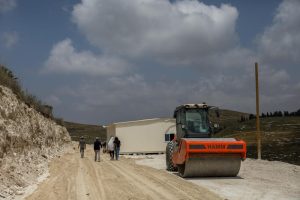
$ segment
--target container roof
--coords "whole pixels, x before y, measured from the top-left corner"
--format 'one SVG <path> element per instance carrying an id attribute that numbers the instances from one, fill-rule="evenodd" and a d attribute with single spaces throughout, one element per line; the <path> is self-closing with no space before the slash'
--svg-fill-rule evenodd
<path id="1" fill-rule="evenodd" d="M 118 125 L 116 126 L 121 125 L 133 124 L 138 123 L 136 124 L 141 123 L 145 123 L 149 122 L 149 123 L 153 122 L 168 121 L 174 121 L 174 119 L 170 118 L 153 118 L 149 119 L 144 119 L 132 121 L 118 122 L 113 123 L 108 126 L 114 125 Z"/>

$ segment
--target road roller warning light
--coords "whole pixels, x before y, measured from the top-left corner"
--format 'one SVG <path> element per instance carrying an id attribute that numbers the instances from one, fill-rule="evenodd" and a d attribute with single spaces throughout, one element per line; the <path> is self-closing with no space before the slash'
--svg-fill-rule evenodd
<path id="1" fill-rule="evenodd" d="M 212 107 L 208 106 L 205 104 L 186 104 L 176 108 L 174 115 L 176 119 L 176 129 L 177 133 L 175 139 L 167 144 L 166 151 L 166 159 L 167 169 L 170 171 L 178 170 L 179 175 L 183 177 L 230 177 L 235 176 L 239 173 L 241 162 L 246 159 L 246 144 L 244 141 L 233 138 L 212 138 L 212 129 L 208 117 L 208 112 Z"/>

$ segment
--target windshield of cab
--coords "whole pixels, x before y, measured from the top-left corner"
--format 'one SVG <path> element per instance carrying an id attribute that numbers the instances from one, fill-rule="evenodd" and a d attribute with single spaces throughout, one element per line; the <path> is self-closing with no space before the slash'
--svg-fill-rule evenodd
<path id="1" fill-rule="evenodd" d="M 209 125 L 208 114 L 206 110 L 201 109 L 197 110 L 196 109 L 192 109 L 190 110 L 186 110 L 186 129 L 194 133 L 208 133 L 209 131 Z"/>

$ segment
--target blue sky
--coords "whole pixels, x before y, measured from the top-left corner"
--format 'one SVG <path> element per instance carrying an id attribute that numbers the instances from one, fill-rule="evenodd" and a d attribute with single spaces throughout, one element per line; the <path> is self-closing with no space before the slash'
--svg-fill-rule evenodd
<path id="1" fill-rule="evenodd" d="M 300 52 L 300 3 L 296 0 L 241 1 L 237 0 L 174 1 L 160 0 L 87 0 L 83 1 L 77 0 L 32 0 L 28 1 L 12 0 L 0 0 L 0 63 L 7 65 L 20 79 L 24 87 L 45 102 L 53 105 L 56 116 L 72 121 L 97 124 L 107 124 L 112 122 L 157 117 L 167 117 L 172 115 L 173 110 L 178 104 L 203 101 L 224 108 L 248 112 L 255 112 L 255 103 L 253 75 L 254 62 L 258 61 L 260 65 L 261 91 L 261 103 L 262 111 L 286 110 L 293 111 L 299 108 L 300 86 L 299 76 Z"/>

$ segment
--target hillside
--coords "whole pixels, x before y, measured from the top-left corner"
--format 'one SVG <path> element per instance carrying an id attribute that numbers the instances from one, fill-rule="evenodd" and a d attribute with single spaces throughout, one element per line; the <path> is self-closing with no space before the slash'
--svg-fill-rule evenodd
<path id="1" fill-rule="evenodd" d="M 249 116 L 250 114 L 242 112 L 230 110 L 224 109 L 219 109 L 219 119 L 214 112 L 211 112 L 210 116 L 210 120 L 214 123 L 220 124 L 220 125 L 222 129 L 235 124 L 239 122 L 240 121 L 242 116 L 249 118 Z"/>
<path id="2" fill-rule="evenodd" d="M 19 81 L 19 80 L 10 69 L 5 66 L 0 64 L 0 85 L 10 89 L 15 95 L 17 99 L 24 103 L 28 106 L 34 109 L 41 114 L 48 118 L 53 119 L 54 119 L 53 113 L 52 112 L 53 108 L 51 105 L 47 105 L 45 104 L 35 96 L 33 95 L 23 88 Z M 61 125 L 63 124 L 59 123 L 63 121 L 64 120 L 60 119 L 56 122 Z"/>
<path id="3" fill-rule="evenodd" d="M 276 117 L 260 118 L 261 125 L 262 145 L 262 159 L 273 160 L 281 161 L 290 163 L 300 165 L 300 117 L 294 116 L 287 117 Z M 226 123 L 225 128 L 215 135 L 217 137 L 233 137 L 245 140 L 247 143 L 247 156 L 252 158 L 256 158 L 257 153 L 256 148 L 256 123 L 255 118 L 251 120 L 247 120 L 243 122 L 240 122 L 232 120 L 231 123 Z"/>
<path id="4" fill-rule="evenodd" d="M 0 85 L 0 173 L 0 198 L 11 199 L 17 194 L 22 194 L 27 186 L 36 183 L 39 177 L 43 174 L 47 172 L 49 159 L 59 154 L 70 140 L 70 136 L 65 128 L 57 124 L 50 117 L 49 119 L 33 108 L 21 101 L 11 89 Z"/>
<path id="5" fill-rule="evenodd" d="M 95 137 L 99 137 L 101 141 L 105 141 L 106 139 L 106 129 L 102 126 L 97 125 L 79 124 L 81 123 L 67 122 L 65 120 L 64 124 L 68 131 L 73 141 L 78 141 L 81 136 L 85 136 L 84 137 L 87 143 L 92 144 L 95 139 Z"/>

